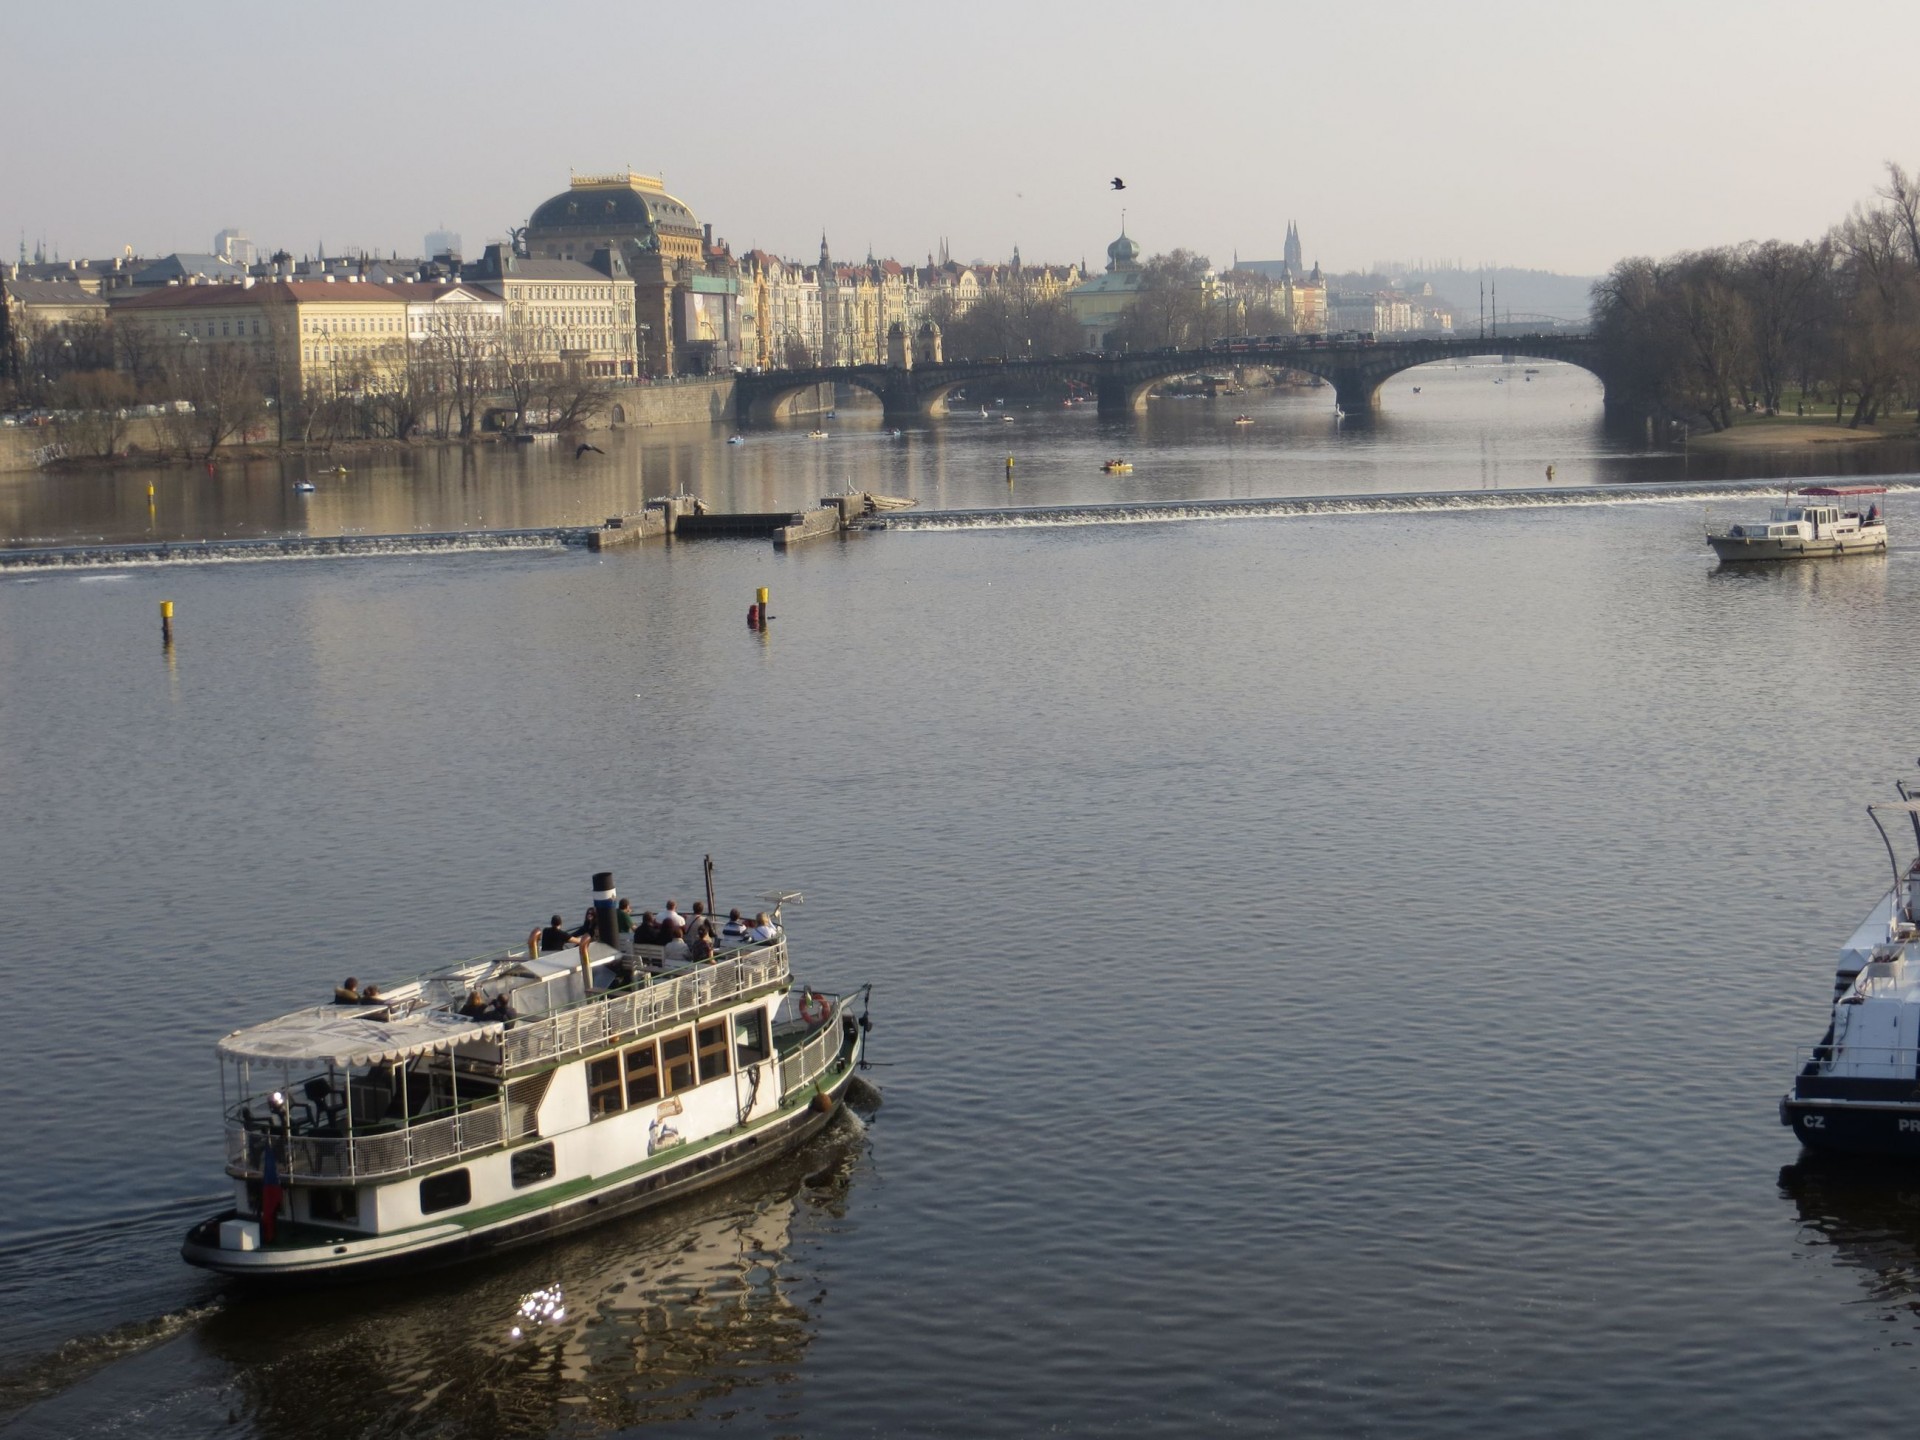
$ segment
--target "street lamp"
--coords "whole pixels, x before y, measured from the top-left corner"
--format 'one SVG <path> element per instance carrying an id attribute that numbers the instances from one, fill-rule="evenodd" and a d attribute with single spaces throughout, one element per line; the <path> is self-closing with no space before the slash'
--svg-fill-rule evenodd
<path id="1" fill-rule="evenodd" d="M 640 347 L 639 362 L 640 378 L 644 379 L 649 378 L 647 364 L 647 337 L 651 329 L 650 323 L 640 322 L 637 326 Z"/>

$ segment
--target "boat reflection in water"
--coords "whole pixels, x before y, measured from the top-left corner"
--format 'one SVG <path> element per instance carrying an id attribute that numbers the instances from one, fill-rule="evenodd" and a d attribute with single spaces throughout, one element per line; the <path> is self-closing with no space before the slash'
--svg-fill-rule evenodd
<path id="1" fill-rule="evenodd" d="M 649 1214 L 601 1226 L 567 1242 L 411 1278 L 394 1286 L 371 1284 L 241 1301 L 209 1322 L 199 1336 L 210 1355 L 229 1368 L 242 1419 L 262 1436 L 469 1434 L 544 1436 L 560 1430 L 593 1434 L 697 1416 L 721 1400 L 731 1412 L 756 1408 L 748 1393 L 792 1373 L 812 1339 L 822 1284 L 792 1253 L 795 1240 L 838 1220 L 865 1153 L 865 1126 L 851 1102 L 816 1141 L 736 1183 Z M 771 1392 L 760 1403 L 785 1409 Z"/>
<path id="2" fill-rule="evenodd" d="M 1798 1162 L 1781 1168 L 1779 1180 L 1782 1191 L 1795 1202 L 1801 1223 L 1818 1234 L 1835 1263 L 1862 1271 L 1862 1283 L 1872 1303 L 1885 1309 L 1885 1320 L 1903 1319 L 1920 1327 L 1920 1169 L 1848 1157 L 1807 1154 Z"/>

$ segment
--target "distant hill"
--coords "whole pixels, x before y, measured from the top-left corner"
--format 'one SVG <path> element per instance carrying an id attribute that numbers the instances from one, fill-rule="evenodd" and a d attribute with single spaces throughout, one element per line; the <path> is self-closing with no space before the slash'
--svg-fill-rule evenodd
<path id="1" fill-rule="evenodd" d="M 1491 310 L 1497 292 L 1499 316 L 1549 316 L 1568 323 L 1584 323 L 1589 317 L 1591 287 L 1597 277 L 1564 275 L 1548 271 L 1503 267 L 1479 269 L 1376 266 L 1372 273 L 1329 276 L 1334 288 L 1367 289 L 1389 285 L 1416 290 L 1430 284 L 1435 295 L 1455 312 L 1456 324 L 1474 324 L 1480 315 L 1482 281 L 1488 286 L 1488 305 Z"/>

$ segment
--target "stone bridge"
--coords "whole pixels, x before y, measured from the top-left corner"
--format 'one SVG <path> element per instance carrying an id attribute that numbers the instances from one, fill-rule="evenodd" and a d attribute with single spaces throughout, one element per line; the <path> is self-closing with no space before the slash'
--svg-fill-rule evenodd
<path id="1" fill-rule="evenodd" d="M 1291 370 L 1318 376 L 1333 385 L 1339 406 L 1349 418 L 1366 418 L 1376 410 L 1380 385 L 1395 373 L 1421 364 L 1493 354 L 1564 362 L 1585 368 L 1608 385 L 1593 338 L 1583 335 L 1536 333 L 1470 339 L 1445 335 L 1375 341 L 1312 336 L 1220 341 L 1204 350 L 1165 350 L 1141 354 L 1089 355 L 1030 361 L 964 361 L 910 368 L 872 365 L 776 371 L 738 376 L 735 400 L 742 423 L 766 423 L 786 416 L 798 396 L 823 383 L 850 384 L 879 396 L 890 419 L 925 418 L 945 413 L 947 397 L 957 388 L 974 387 L 969 402 L 986 398 L 996 386 L 1019 380 L 1075 381 L 1095 392 L 1101 413 L 1130 413 L 1141 408 L 1150 389 L 1171 377 L 1244 366 Z"/>

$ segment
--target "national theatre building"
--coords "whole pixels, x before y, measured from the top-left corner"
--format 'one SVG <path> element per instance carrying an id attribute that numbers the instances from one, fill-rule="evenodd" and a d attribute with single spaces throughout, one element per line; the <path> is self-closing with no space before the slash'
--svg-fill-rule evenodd
<path id="1" fill-rule="evenodd" d="M 660 178 L 622 171 L 611 175 L 573 175 L 568 190 L 540 204 L 517 237 L 519 250 L 530 259 L 589 261 L 599 250 L 619 254 L 635 287 L 636 350 L 643 370 L 658 375 L 727 372 L 742 362 L 738 268 L 724 244 L 714 245 L 711 225 L 703 226 L 685 203 L 667 193 Z"/>

